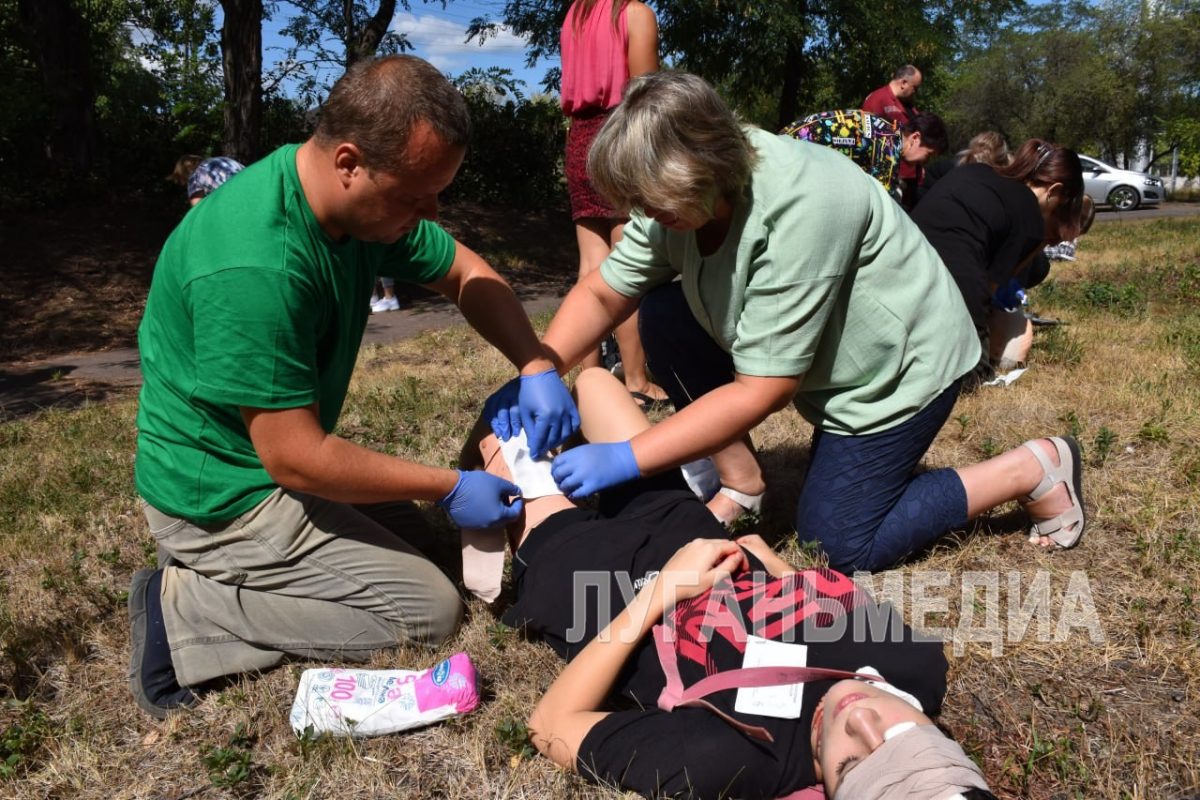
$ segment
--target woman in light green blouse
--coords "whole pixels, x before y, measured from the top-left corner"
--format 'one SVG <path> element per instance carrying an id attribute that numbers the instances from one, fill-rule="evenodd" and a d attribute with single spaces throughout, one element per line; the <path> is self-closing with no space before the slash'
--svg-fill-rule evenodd
<path id="1" fill-rule="evenodd" d="M 1048 547 L 1074 545 L 1084 528 L 1078 448 L 1070 438 L 1038 439 L 979 465 L 911 474 L 955 405 L 960 379 L 979 359 L 979 345 L 959 292 L 932 247 L 878 183 L 836 151 L 741 125 L 712 87 L 694 75 L 666 72 L 637 78 L 592 145 L 588 170 L 596 187 L 618 208 L 631 211 L 624 238 L 601 267 L 568 294 L 543 340 L 549 354 L 564 373 L 641 302 L 641 330 L 652 370 L 680 412 L 624 443 L 585 445 L 558 455 L 552 470 L 560 488 L 573 498 L 711 455 L 720 471 L 732 517 L 740 506 L 753 506 L 765 488 L 747 433 L 766 417 L 791 402 L 814 427 L 808 470 L 796 514 L 798 536 L 821 543 L 836 570 L 884 569 L 997 504 L 1022 497 L 1035 523 L 1031 538 Z M 492 419 L 501 439 L 514 432 L 513 416 L 502 409 Z"/>

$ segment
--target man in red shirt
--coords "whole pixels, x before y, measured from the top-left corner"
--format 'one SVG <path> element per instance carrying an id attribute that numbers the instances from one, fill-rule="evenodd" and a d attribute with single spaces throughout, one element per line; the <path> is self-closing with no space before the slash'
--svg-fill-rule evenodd
<path id="1" fill-rule="evenodd" d="M 863 110 L 884 118 L 900 126 L 908 122 L 918 111 L 913 102 L 916 93 L 922 82 L 922 74 L 918 68 L 910 64 L 897 69 L 889 82 L 875 90 L 867 96 L 862 105 Z M 902 206 L 910 211 L 916 200 L 916 190 L 922 176 L 922 167 L 902 161 L 899 168 L 899 175 L 902 193 Z"/>

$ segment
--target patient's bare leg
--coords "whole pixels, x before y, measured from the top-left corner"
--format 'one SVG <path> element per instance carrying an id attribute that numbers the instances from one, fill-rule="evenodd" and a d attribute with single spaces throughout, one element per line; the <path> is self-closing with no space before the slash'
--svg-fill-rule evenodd
<path id="1" fill-rule="evenodd" d="M 626 441 L 652 425 L 620 381 L 603 369 L 592 368 L 583 371 L 576 381 L 575 392 L 585 438 L 591 442 L 609 442 Z M 762 473 L 748 435 L 741 442 L 736 442 L 713 455 L 713 460 L 721 479 L 721 485 L 751 496 L 761 495 L 765 489 Z M 722 523 L 729 525 L 745 512 L 745 508 L 726 495 L 717 494 L 706 505 Z"/>
<path id="2" fill-rule="evenodd" d="M 622 382 L 603 368 L 590 368 L 581 372 L 576 380 L 574 392 L 581 420 L 581 430 L 588 442 L 599 443 L 625 441 L 652 426 Z"/>

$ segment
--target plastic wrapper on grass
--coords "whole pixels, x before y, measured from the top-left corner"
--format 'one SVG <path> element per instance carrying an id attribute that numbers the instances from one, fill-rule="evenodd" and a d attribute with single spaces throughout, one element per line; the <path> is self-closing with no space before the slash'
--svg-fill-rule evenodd
<path id="1" fill-rule="evenodd" d="M 458 653 L 429 669 L 419 670 L 308 669 L 303 672 L 290 716 L 291 727 L 300 736 L 328 733 L 337 736 L 365 737 L 389 734 L 427 725 L 473 711 L 480 703 L 474 666 L 466 653 Z"/>

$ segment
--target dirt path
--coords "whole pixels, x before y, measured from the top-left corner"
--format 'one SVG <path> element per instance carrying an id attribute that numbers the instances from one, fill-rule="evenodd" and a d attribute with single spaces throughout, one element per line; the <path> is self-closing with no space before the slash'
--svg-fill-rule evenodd
<path id="1" fill-rule="evenodd" d="M 84 404 L 132 396 L 141 385 L 140 361 L 137 349 L 132 347 L 118 347 L 102 351 L 67 354 L 11 366 L 0 367 L 0 422 L 16 418 L 50 408 L 74 408 Z M 364 343 L 389 344 L 429 331 L 462 323 L 465 319 L 453 304 L 439 298 L 419 300 L 401 311 L 371 315 L 364 336 Z M 532 293 L 520 292 L 526 312 L 531 315 L 555 309 L 561 300 L 561 292 Z"/>
<path id="2" fill-rule="evenodd" d="M 0 422 L 50 407 L 71 407 L 131 394 L 141 382 L 135 338 L 158 251 L 184 212 L 183 206 L 158 199 L 114 205 L 0 213 L 0 242 L 4 278 L 0 283 Z M 444 208 L 443 225 L 462 242 L 479 252 L 512 283 L 531 314 L 552 308 L 573 282 L 576 266 L 574 235 L 568 213 L 561 209 L 525 213 L 466 204 Z M 405 310 L 373 316 L 367 327 L 365 342 L 394 342 L 423 331 L 459 323 L 463 319 L 449 302 L 414 287 L 396 286 Z"/>

